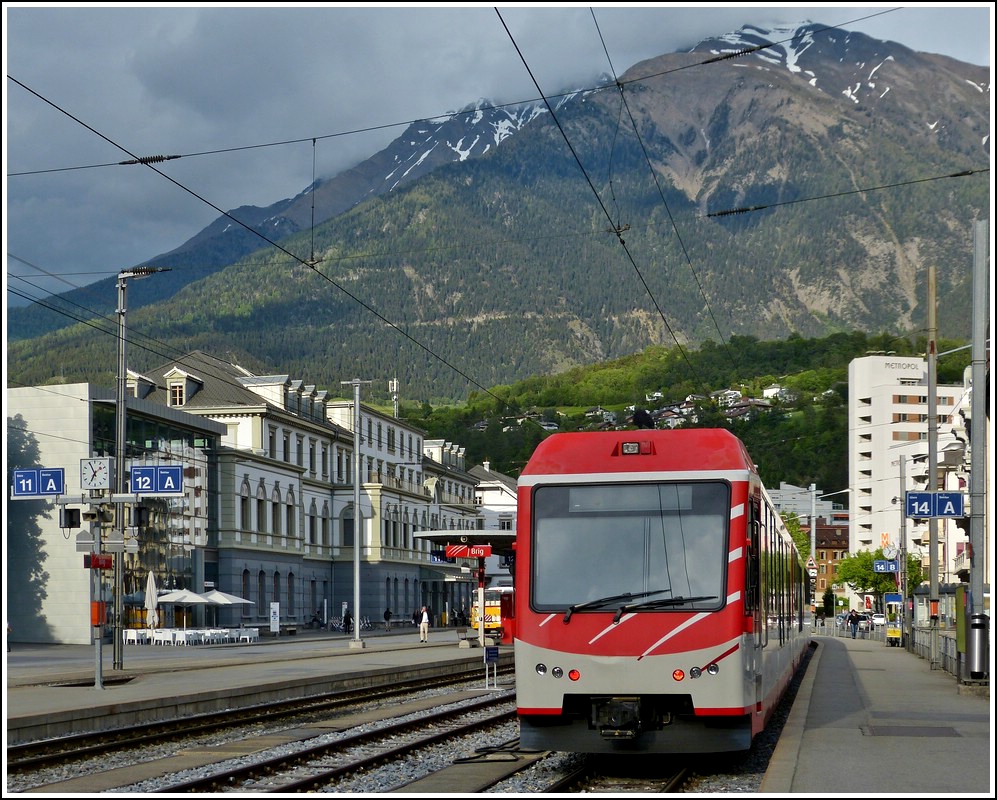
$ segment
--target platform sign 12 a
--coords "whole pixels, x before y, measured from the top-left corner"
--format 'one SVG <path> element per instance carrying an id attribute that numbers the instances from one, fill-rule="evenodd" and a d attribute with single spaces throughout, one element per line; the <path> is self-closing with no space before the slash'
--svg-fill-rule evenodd
<path id="1" fill-rule="evenodd" d="M 36 469 L 14 469 L 13 474 L 12 497 L 19 498 L 46 496 L 55 496 L 64 494 L 65 480 L 65 468 L 38 468 Z"/>
<path id="2" fill-rule="evenodd" d="M 183 482 L 182 467 L 177 465 L 169 466 L 133 466 L 130 471 L 130 493 L 138 495 L 183 495 Z"/>

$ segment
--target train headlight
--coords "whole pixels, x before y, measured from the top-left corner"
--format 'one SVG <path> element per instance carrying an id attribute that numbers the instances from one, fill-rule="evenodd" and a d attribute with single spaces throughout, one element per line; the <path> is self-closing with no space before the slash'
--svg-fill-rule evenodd
<path id="1" fill-rule="evenodd" d="M 563 669 L 559 667 L 554 667 L 551 671 L 552 676 L 557 679 L 562 678 L 564 674 Z"/>
<path id="2" fill-rule="evenodd" d="M 574 681 L 578 681 L 580 678 L 580 672 L 576 669 L 571 669 L 568 673 L 569 680 Z"/>
<path id="3" fill-rule="evenodd" d="M 679 669 L 673 670 L 672 676 L 675 681 L 680 681 L 684 680 L 685 676 L 684 670 Z"/>
<path id="4" fill-rule="evenodd" d="M 702 669 L 698 667 L 694 667 L 690 669 L 690 678 L 695 679 L 701 677 L 702 673 Z"/>
<path id="5" fill-rule="evenodd" d="M 710 663 L 707 668 L 707 672 L 711 675 L 717 675 L 719 672 L 719 665 L 716 663 Z"/>
<path id="6" fill-rule="evenodd" d="M 538 663 L 535 667 L 535 671 L 539 676 L 543 676 L 547 674 L 547 669 L 546 665 L 542 663 Z"/>

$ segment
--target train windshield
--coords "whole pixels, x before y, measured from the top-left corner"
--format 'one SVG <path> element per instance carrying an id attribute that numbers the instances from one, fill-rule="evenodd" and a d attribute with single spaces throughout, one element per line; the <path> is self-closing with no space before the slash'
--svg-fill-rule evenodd
<path id="1" fill-rule="evenodd" d="M 632 484 L 604 484 L 536 487 L 533 494 L 531 605 L 539 611 L 558 611 L 588 603 L 605 611 L 599 600 L 620 596 L 654 595 L 651 599 L 688 598 L 686 603 L 657 602 L 639 605 L 641 610 L 710 610 L 723 606 L 727 563 L 730 487 L 723 481 Z"/>

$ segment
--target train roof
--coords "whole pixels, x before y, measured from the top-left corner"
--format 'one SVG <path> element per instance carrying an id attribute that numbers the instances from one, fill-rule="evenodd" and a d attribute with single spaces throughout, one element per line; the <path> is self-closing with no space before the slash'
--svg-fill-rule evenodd
<path id="1" fill-rule="evenodd" d="M 728 430 L 720 428 L 690 428 L 692 429 L 571 432 L 549 435 L 537 447 L 520 475 L 570 474 L 595 472 L 676 471 L 740 471 L 757 472 L 755 465 L 742 442 Z M 637 453 L 626 454 L 624 444 L 629 444 Z"/>

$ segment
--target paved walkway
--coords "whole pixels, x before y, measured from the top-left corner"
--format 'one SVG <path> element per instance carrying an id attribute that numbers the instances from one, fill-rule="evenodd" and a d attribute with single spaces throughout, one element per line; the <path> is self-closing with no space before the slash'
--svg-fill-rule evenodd
<path id="1" fill-rule="evenodd" d="M 826 795 L 843 794 L 866 797 L 872 794 L 983 797 L 994 797 L 993 707 L 987 687 L 960 685 L 952 674 L 931 669 L 928 661 L 899 647 L 888 647 L 883 640 L 817 635 L 816 650 L 760 790 L 765 793 Z"/>

